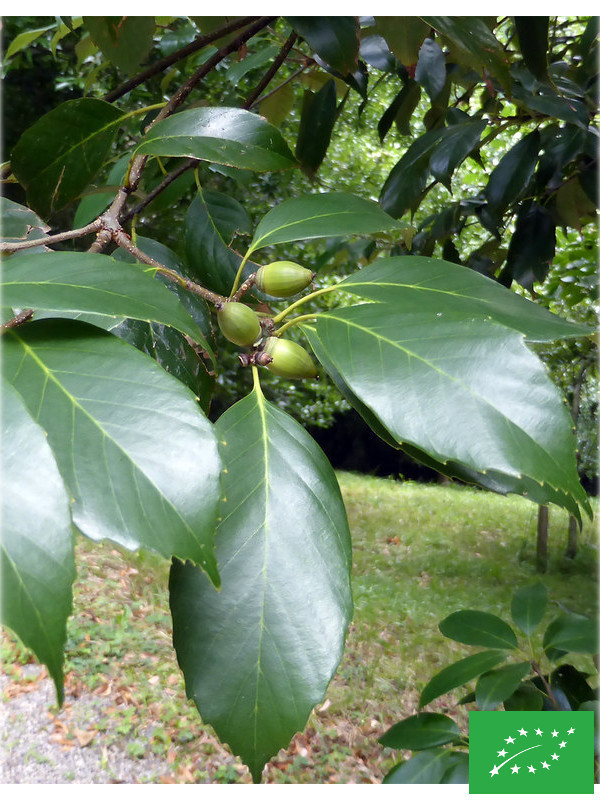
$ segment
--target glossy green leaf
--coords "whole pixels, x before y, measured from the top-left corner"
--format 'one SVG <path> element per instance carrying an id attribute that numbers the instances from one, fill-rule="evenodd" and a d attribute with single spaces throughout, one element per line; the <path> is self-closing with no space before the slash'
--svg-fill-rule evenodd
<path id="1" fill-rule="evenodd" d="M 514 16 L 514 22 L 521 52 L 526 65 L 533 75 L 542 81 L 547 77 L 548 69 L 548 39 L 549 17 L 539 16 Z"/>
<path id="2" fill-rule="evenodd" d="M 429 172 L 429 160 L 432 150 L 446 134 L 447 129 L 434 129 L 421 136 L 413 142 L 389 174 L 381 190 L 379 201 L 383 210 L 395 218 L 399 218 L 409 211 L 413 209 L 422 196 L 425 189 Z"/>
<path id="3" fill-rule="evenodd" d="M 470 610 L 461 610 L 451 614 L 439 623 L 441 633 L 446 637 L 466 644 L 494 648 L 517 648 L 517 639 L 511 627 L 496 615 L 485 612 Z"/>
<path id="4" fill-rule="evenodd" d="M 505 652 L 491 651 L 484 651 L 460 660 L 448 666 L 435 675 L 422 690 L 419 701 L 419 709 L 438 697 L 445 694 L 458 687 L 462 686 L 502 662 L 507 656 Z"/>
<path id="5" fill-rule="evenodd" d="M 243 77 L 250 72 L 265 65 L 274 58 L 278 53 L 280 48 L 275 45 L 269 45 L 254 53 L 248 55 L 240 61 L 234 64 L 227 70 L 226 77 L 229 82 L 236 86 Z"/>
<path id="6" fill-rule="evenodd" d="M 6 242 L 16 242 L 23 241 L 33 238 L 39 238 L 47 234 L 50 228 L 37 214 L 30 209 L 5 197 L 0 197 L 0 213 L 2 229 L 2 240 Z"/>
<path id="7" fill-rule="evenodd" d="M 477 472 L 493 471 L 519 481 L 522 474 L 537 483 L 542 493 L 546 484 L 563 494 L 564 506 L 577 516 L 579 503 L 589 513 L 589 501 L 578 480 L 571 418 L 541 363 L 525 346 L 520 335 L 494 323 L 448 312 L 408 312 L 401 315 L 391 302 L 356 306 L 319 314 L 314 324 L 302 326 L 318 358 L 322 351 L 341 378 L 401 447 L 405 444 L 419 448 L 440 462 L 458 462 Z M 539 416 L 532 414 L 532 407 L 539 410 Z"/>
<path id="8" fill-rule="evenodd" d="M 296 161 L 279 131 L 260 117 L 246 110 L 235 108 L 214 107 L 210 108 L 196 108 L 177 113 L 156 124 L 141 141 L 135 153 L 163 156 L 184 156 L 239 168 L 261 171 L 278 170 L 296 166 Z"/>
<path id="9" fill-rule="evenodd" d="M 11 163 L 14 174 L 27 191 L 28 204 L 43 217 L 48 216 L 64 207 L 85 189 L 106 161 L 116 132 L 124 116 L 120 110 L 105 101 L 89 98 L 66 101 L 46 114 L 23 133 L 12 152 Z"/>
<path id="10" fill-rule="evenodd" d="M 75 577 L 75 567 L 69 503 L 69 498 L 42 428 L 34 422 L 16 391 L 3 380 L 2 385 L 2 482 L 1 603 L 3 625 L 10 627 L 47 667 L 56 687 L 59 704 L 63 698 L 63 651 L 66 639 L 66 622 L 72 608 L 72 584 Z"/>
<path id="11" fill-rule="evenodd" d="M 489 206 L 490 212 L 499 220 L 509 205 L 514 202 L 525 188 L 534 172 L 540 147 L 540 135 L 538 131 L 534 131 L 523 138 L 502 158 L 491 174 L 484 190 L 484 194 Z"/>
<path id="12" fill-rule="evenodd" d="M 480 142 L 480 138 L 487 125 L 486 120 L 478 120 L 452 126 L 450 131 L 434 148 L 430 156 L 429 167 L 432 175 L 450 190 L 451 186 L 450 179 L 456 168 L 470 155 Z"/>
<path id="13" fill-rule="evenodd" d="M 443 714 L 423 712 L 405 719 L 392 726 L 379 740 L 383 746 L 396 749 L 423 750 L 456 741 L 460 736 L 460 732 L 455 721 Z"/>
<path id="14" fill-rule="evenodd" d="M 587 129 L 590 121 L 589 111 L 585 103 L 575 98 L 564 97 L 551 86 L 545 84 L 538 87 L 536 92 L 529 90 L 518 83 L 514 83 L 512 93 L 515 103 L 519 106 L 523 106 L 530 111 L 560 119 Z"/>
<path id="15" fill-rule="evenodd" d="M 184 245 L 187 262 L 192 273 L 202 285 L 227 297 L 231 289 L 242 258 L 228 246 L 233 236 L 232 227 L 242 223 L 247 219 L 244 211 L 234 199 L 218 193 L 199 190 L 197 195 L 188 208 L 184 224 Z M 255 264 L 247 263 L 243 275 L 244 279 L 257 269 Z"/>
<path id="16" fill-rule="evenodd" d="M 524 587 L 514 593 L 511 603 L 511 614 L 514 621 L 523 632 L 530 637 L 543 618 L 547 605 L 548 595 L 546 587 L 543 584 L 539 583 Z"/>
<path id="17" fill-rule="evenodd" d="M 503 706 L 506 711 L 538 711 L 542 710 L 543 704 L 543 693 L 528 681 L 523 683 L 508 697 L 504 699 Z"/>
<path id="18" fill-rule="evenodd" d="M 432 748 L 418 753 L 411 758 L 393 767 L 383 780 L 383 784 L 439 784 L 450 767 L 454 766 L 453 754 L 451 750 L 442 748 Z"/>
<path id="19" fill-rule="evenodd" d="M 421 46 L 415 73 L 415 79 L 426 91 L 432 101 L 435 101 L 443 90 L 446 82 L 446 64 L 445 57 L 441 48 L 435 40 L 430 38 L 426 38 Z"/>
<path id="20" fill-rule="evenodd" d="M 467 55 L 471 57 L 471 63 L 480 68 L 486 68 L 490 74 L 497 78 L 505 88 L 509 83 L 508 67 L 509 59 L 501 44 L 488 27 L 482 17 L 472 16 L 456 16 L 452 17 L 434 16 L 420 17 L 425 23 L 444 36 L 447 41 Z"/>
<path id="21" fill-rule="evenodd" d="M 91 38 L 100 49 L 103 55 L 117 67 L 127 73 L 134 73 L 148 54 L 152 46 L 155 23 L 154 17 L 144 16 L 83 17 L 85 28 L 89 31 Z"/>
<path id="22" fill-rule="evenodd" d="M 554 649 L 570 652 L 591 653 L 598 653 L 598 635 L 597 624 L 595 620 L 578 616 L 565 614 L 559 617 L 549 624 L 544 634 L 543 645 L 545 650 Z"/>
<path id="23" fill-rule="evenodd" d="M 109 539 L 131 550 L 145 547 L 166 556 L 193 560 L 207 570 L 213 582 L 219 583 L 214 551 L 214 534 L 220 490 L 219 485 L 220 462 L 213 428 L 198 408 L 194 395 L 149 358 L 119 338 L 84 323 L 68 320 L 43 320 L 12 330 L 3 337 L 3 374 L 21 396 L 29 412 L 48 434 L 48 441 L 71 496 L 73 521 L 80 531 L 93 540 Z"/>
<path id="24" fill-rule="evenodd" d="M 417 63 L 419 50 L 424 40 L 429 34 L 429 26 L 418 17 L 389 17 L 375 16 L 376 24 L 374 30 L 386 40 L 390 48 L 402 65 L 409 66 Z"/>
<path id="25" fill-rule="evenodd" d="M 326 63 L 343 75 L 354 72 L 358 67 L 359 37 L 359 25 L 356 17 L 346 16 L 327 17 L 323 16 L 306 17 L 287 17 L 287 21 L 293 28 Z"/>
<path id="26" fill-rule="evenodd" d="M 89 315 L 98 314 L 104 317 L 128 317 L 170 325 L 188 335 L 211 353 L 211 349 L 202 332 L 171 293 L 154 278 L 156 271 L 154 267 L 130 265 L 101 254 L 66 252 L 53 252 L 43 255 L 25 255 L 16 260 L 10 260 L 3 269 L 2 282 L 3 302 L 15 308 L 30 308 L 44 313 L 45 317 L 84 312 Z M 94 321 L 90 315 L 87 321 Z"/>
<path id="27" fill-rule="evenodd" d="M 551 214 L 547 209 L 536 204 L 531 205 L 527 204 L 520 209 L 517 218 L 514 232 L 510 241 L 506 264 L 502 271 L 500 280 L 508 286 L 513 279 L 527 289 L 532 289 L 534 282 L 542 283 L 545 279 L 554 258 L 556 245 L 556 226 Z"/>
<path id="28" fill-rule="evenodd" d="M 391 218 L 374 202 L 347 193 L 334 192 L 302 196 L 284 201 L 270 210 L 258 224 L 249 251 L 252 252 L 269 245 L 319 237 L 374 233 L 382 231 L 404 229 L 405 225 Z"/>
<path id="29" fill-rule="evenodd" d="M 419 256 L 404 256 L 380 259 L 349 276 L 340 284 L 340 288 L 364 299 L 392 304 L 400 315 L 412 312 L 417 308 L 424 312 L 430 311 L 436 314 L 460 313 L 473 319 L 487 319 L 523 333 L 530 342 L 552 341 L 559 338 L 589 335 L 592 329 L 568 321 L 527 300 L 475 271 L 450 262 Z"/>
<path id="30" fill-rule="evenodd" d="M 171 570 L 170 591 L 174 630 L 174 643 L 185 677 L 188 696 L 194 699 L 203 718 L 250 768 L 255 781 L 259 780 L 264 764 L 303 727 L 313 706 L 321 700 L 341 657 L 345 633 L 351 613 L 349 574 L 351 560 L 349 532 L 343 504 L 333 470 L 322 452 L 300 425 L 265 399 L 257 386 L 252 393 L 229 409 L 216 424 L 224 464 L 222 518 L 216 537 L 223 589 L 217 594 L 198 570 L 175 562 Z"/>
<path id="31" fill-rule="evenodd" d="M 395 72 L 398 67 L 398 61 L 391 52 L 384 38 L 379 35 L 372 35 L 361 38 L 360 49 L 360 57 L 368 64 L 379 70 L 386 72 Z"/>
<path id="32" fill-rule="evenodd" d="M 530 661 L 508 665 L 484 674 L 478 680 L 475 692 L 477 705 L 480 710 L 492 710 L 514 693 L 522 681 L 531 671 Z"/>
<path id="33" fill-rule="evenodd" d="M 4 55 L 4 60 L 7 61 L 15 54 L 26 48 L 42 35 L 44 33 L 54 27 L 54 24 L 29 30 L 18 34 L 11 42 Z"/>
<path id="34" fill-rule="evenodd" d="M 130 159 L 130 154 L 125 154 L 115 162 L 108 173 L 106 180 L 106 186 L 111 187 L 106 191 L 98 191 L 87 195 L 82 198 L 77 208 L 72 227 L 77 228 L 85 226 L 105 211 L 106 209 L 115 198 L 119 187 L 123 182 Z"/>
<path id="35" fill-rule="evenodd" d="M 305 91 L 304 96 L 295 154 L 303 171 L 310 177 L 314 177 L 327 152 L 336 118 L 336 92 L 335 83 L 332 78 L 316 93 Z"/>
<path id="36" fill-rule="evenodd" d="M 382 116 L 378 124 L 378 133 L 381 142 L 395 121 L 399 131 L 402 135 L 410 135 L 411 131 L 410 126 L 410 121 L 413 113 L 419 102 L 421 94 L 421 88 L 416 81 L 409 79 L 405 84 L 394 100 L 386 110 Z"/>

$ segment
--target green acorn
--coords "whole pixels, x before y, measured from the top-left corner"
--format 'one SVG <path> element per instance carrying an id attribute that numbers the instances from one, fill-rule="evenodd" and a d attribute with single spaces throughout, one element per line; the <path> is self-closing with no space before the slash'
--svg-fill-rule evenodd
<path id="1" fill-rule="evenodd" d="M 264 345 L 263 352 L 267 353 L 274 360 L 266 366 L 275 374 L 290 379 L 317 378 L 317 370 L 309 354 L 302 346 L 293 341 L 276 337 L 268 337 Z"/>
<path id="2" fill-rule="evenodd" d="M 259 290 L 271 296 L 285 298 L 293 296 L 307 287 L 314 278 L 315 273 L 291 261 L 277 261 L 259 268 L 256 274 L 255 283 Z"/>
<path id="3" fill-rule="evenodd" d="M 236 302 L 225 302 L 217 312 L 217 318 L 219 326 L 224 336 L 230 341 L 240 346 L 247 346 L 253 344 L 261 335 L 261 327 L 259 319 L 253 310 L 244 304 Z"/>

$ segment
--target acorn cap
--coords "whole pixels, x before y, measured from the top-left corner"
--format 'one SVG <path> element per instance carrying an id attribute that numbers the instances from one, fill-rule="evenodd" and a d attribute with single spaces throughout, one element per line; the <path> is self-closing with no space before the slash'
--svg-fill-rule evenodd
<path id="1" fill-rule="evenodd" d="M 260 338 L 262 331 L 259 319 L 253 310 L 243 303 L 227 301 L 217 310 L 217 318 L 219 326 L 224 336 L 230 341 L 240 346 L 247 346 L 252 344 Z"/>
<path id="2" fill-rule="evenodd" d="M 295 295 L 309 286 L 315 275 L 312 271 L 300 265 L 290 261 L 277 261 L 259 268 L 256 274 L 255 283 L 259 290 L 274 297 L 286 298 Z"/>
<path id="3" fill-rule="evenodd" d="M 316 366 L 307 351 L 300 345 L 293 341 L 276 337 L 269 337 L 265 342 L 263 351 L 274 359 L 266 367 L 275 374 L 290 379 L 296 379 L 317 378 Z"/>

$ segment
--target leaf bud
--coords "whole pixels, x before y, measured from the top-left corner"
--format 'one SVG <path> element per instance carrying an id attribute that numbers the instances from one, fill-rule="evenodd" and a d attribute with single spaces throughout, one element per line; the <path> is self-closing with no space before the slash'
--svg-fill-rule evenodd
<path id="1" fill-rule="evenodd" d="M 271 296 L 285 298 L 292 296 L 307 288 L 316 274 L 310 270 L 290 261 L 278 261 L 260 267 L 256 273 L 255 284 L 259 290 Z"/>
<path id="2" fill-rule="evenodd" d="M 250 307 L 242 303 L 228 301 L 221 306 L 217 312 L 218 325 L 224 336 L 230 341 L 240 346 L 247 346 L 253 344 L 261 335 L 262 330 L 258 316 Z"/>
<path id="3" fill-rule="evenodd" d="M 317 378 L 317 370 L 315 365 L 307 351 L 300 345 L 293 341 L 276 337 L 269 337 L 264 344 L 263 352 L 267 353 L 272 358 L 272 362 L 268 364 L 268 368 L 276 375 L 290 379 Z"/>

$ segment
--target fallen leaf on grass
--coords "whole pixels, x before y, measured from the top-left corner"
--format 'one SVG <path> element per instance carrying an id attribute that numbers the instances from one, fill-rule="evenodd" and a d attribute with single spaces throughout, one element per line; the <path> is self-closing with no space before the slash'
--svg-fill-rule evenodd
<path id="1" fill-rule="evenodd" d="M 78 728 L 74 729 L 74 734 L 81 748 L 88 746 L 93 740 L 96 734 L 96 730 L 91 730 L 85 731 Z"/>

